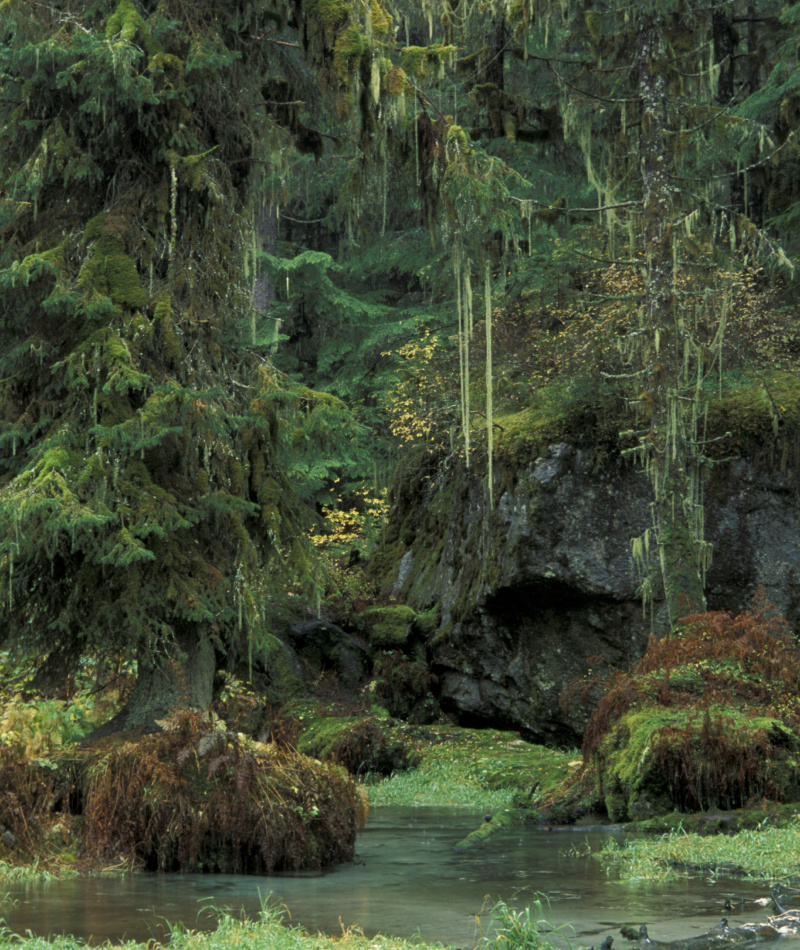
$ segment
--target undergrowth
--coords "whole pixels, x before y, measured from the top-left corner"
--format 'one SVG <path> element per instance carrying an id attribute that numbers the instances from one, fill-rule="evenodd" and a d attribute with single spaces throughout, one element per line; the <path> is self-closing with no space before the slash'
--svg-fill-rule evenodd
<path id="1" fill-rule="evenodd" d="M 424 736 L 417 746 L 422 762 L 417 769 L 394 774 L 382 782 L 368 786 L 371 805 L 475 807 L 487 811 L 498 812 L 517 803 L 521 795 L 527 805 L 535 805 L 540 795 L 561 783 L 576 764 L 576 752 L 562 752 L 528 744 L 515 733 L 433 726 L 421 731 Z"/>
<path id="2" fill-rule="evenodd" d="M 456 762 L 428 761 L 415 770 L 395 774 L 381 783 L 368 786 L 371 806 L 392 805 L 401 805 L 455 807 L 473 807 L 490 811 L 497 811 L 510 806 L 514 793 L 513 788 L 490 790 L 470 768 Z"/>
<path id="3" fill-rule="evenodd" d="M 424 944 L 419 941 L 379 935 L 367 937 L 357 928 L 343 928 L 341 936 L 332 936 L 319 933 L 311 934 L 299 925 L 286 926 L 279 908 L 262 911 L 259 920 L 249 920 L 225 914 L 220 914 L 216 931 L 193 930 L 178 926 L 171 929 L 169 938 L 163 946 L 173 950 L 239 950 L 243 947 L 253 950 L 423 950 L 427 948 L 445 950 L 442 944 Z M 0 929 L 0 948 L 11 950 L 83 950 L 85 944 L 73 936 L 55 935 L 45 937 L 21 936 Z M 151 939 L 145 943 L 130 941 L 112 944 L 108 942 L 98 945 L 104 948 L 118 950 L 151 950 L 163 947 Z"/>
<path id="4" fill-rule="evenodd" d="M 800 862 L 800 823 L 796 820 L 786 827 L 777 828 L 768 823 L 760 828 L 740 831 L 734 835 L 703 836 L 678 829 L 662 836 L 627 838 L 621 845 L 614 837 L 607 840 L 599 856 L 605 865 L 616 870 L 625 881 L 660 881 L 700 873 L 707 877 L 711 875 L 735 874 L 748 880 L 775 882 L 797 876 Z"/>
<path id="5" fill-rule="evenodd" d="M 342 768 L 303 757 L 291 748 L 254 742 L 226 728 L 220 719 L 205 719 L 184 710 L 163 723 L 164 731 L 129 741 L 112 736 L 103 746 L 55 752 L 48 759 L 29 760 L 9 748 L 0 750 L 0 852 L 16 863 L 29 862 L 43 854 L 43 863 L 77 863 L 84 870 L 99 868 L 255 873 L 325 867 L 353 859 L 356 831 L 366 818 L 367 799 Z"/>
<path id="6" fill-rule="evenodd" d="M 617 673 L 608 680 L 606 691 L 589 719 L 583 742 L 584 781 L 593 777 L 598 795 L 613 821 L 624 821 L 673 810 L 694 811 L 711 807 L 742 808 L 752 799 L 793 800 L 800 791 L 800 656 L 786 622 L 760 593 L 751 609 L 736 616 L 720 611 L 686 616 L 674 634 L 661 639 L 651 638 L 646 653 L 631 673 Z"/>

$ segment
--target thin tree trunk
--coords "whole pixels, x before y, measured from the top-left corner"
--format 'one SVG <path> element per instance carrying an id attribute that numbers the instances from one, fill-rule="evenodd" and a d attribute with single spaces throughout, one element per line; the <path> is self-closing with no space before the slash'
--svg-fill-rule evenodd
<path id="1" fill-rule="evenodd" d="M 641 351 L 650 374 L 651 433 L 652 443 L 648 464 L 654 490 L 654 511 L 662 576 L 670 626 L 683 614 L 705 610 L 701 564 L 702 539 L 697 537 L 695 522 L 696 463 L 692 436 L 687 430 L 685 402 L 680 398 L 683 346 L 674 298 L 675 282 L 673 247 L 673 199 L 672 162 L 665 133 L 668 97 L 663 16 L 655 13 L 640 13 L 638 31 L 639 92 L 642 104 L 640 156 L 643 185 L 644 234 L 648 271 L 645 307 L 646 329 L 649 340 Z"/>

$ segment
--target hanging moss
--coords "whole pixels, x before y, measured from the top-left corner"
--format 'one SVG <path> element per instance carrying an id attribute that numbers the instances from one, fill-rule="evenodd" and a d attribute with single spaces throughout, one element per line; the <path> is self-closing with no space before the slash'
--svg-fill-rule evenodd
<path id="1" fill-rule="evenodd" d="M 404 94 L 407 84 L 407 79 L 406 74 L 400 67 L 394 66 L 385 73 L 384 81 L 387 92 L 392 96 L 399 96 Z"/>
<path id="2" fill-rule="evenodd" d="M 367 40 L 355 24 L 347 26 L 337 37 L 334 46 L 334 63 L 336 72 L 341 82 L 346 82 L 357 70 L 362 58 L 369 48 Z"/>
<path id="3" fill-rule="evenodd" d="M 509 143 L 513 144 L 516 142 L 517 124 L 515 116 L 509 112 L 503 112 L 502 117 L 503 127 L 506 139 Z"/>
<path id="4" fill-rule="evenodd" d="M 369 0 L 370 6 L 370 20 L 373 33 L 378 36 L 383 37 L 389 32 L 392 22 L 392 17 L 378 2 L 378 0 Z"/>

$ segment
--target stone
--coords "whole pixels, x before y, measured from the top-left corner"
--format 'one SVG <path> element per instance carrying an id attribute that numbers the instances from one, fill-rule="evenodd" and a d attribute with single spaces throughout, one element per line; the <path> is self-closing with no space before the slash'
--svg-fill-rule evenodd
<path id="1" fill-rule="evenodd" d="M 589 685 L 587 674 L 626 668 L 643 654 L 650 633 L 663 634 L 668 628 L 663 604 L 658 598 L 644 611 L 630 543 L 652 525 L 650 481 L 633 463 L 611 457 L 600 467 L 588 454 L 561 442 L 549 447 L 549 455 L 507 470 L 499 460 L 495 465 L 496 505 L 490 513 L 484 473 L 475 464 L 469 472 L 453 464 L 437 476 L 435 493 L 406 491 L 403 510 L 389 516 L 401 519 L 407 543 L 386 586 L 418 613 L 438 605 L 438 625 L 427 639 L 428 657 L 442 708 L 464 724 L 512 728 L 538 743 L 579 743 L 586 720 L 603 687 Z M 759 585 L 792 625 L 800 616 L 800 495 L 789 473 L 757 471 L 745 461 L 716 465 L 705 489 L 706 538 L 714 544 L 714 559 L 707 577 L 708 608 L 738 611 L 748 607 Z M 432 568 L 430 551 L 439 550 Z"/>

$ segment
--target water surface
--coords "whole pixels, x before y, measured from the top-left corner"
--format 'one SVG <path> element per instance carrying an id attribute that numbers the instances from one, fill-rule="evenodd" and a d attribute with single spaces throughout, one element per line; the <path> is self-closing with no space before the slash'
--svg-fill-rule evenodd
<path id="1" fill-rule="evenodd" d="M 285 905 L 293 920 L 311 930 L 340 934 L 342 926 L 359 926 L 369 935 L 378 932 L 473 948 L 489 920 L 488 908 L 499 899 L 521 909 L 538 892 L 548 895 L 554 924 L 572 924 L 576 945 L 598 944 L 609 932 L 615 937 L 615 949 L 632 948 L 619 935 L 619 925 L 647 923 L 652 938 L 665 941 L 694 936 L 720 921 L 726 896 L 762 897 L 766 887 L 726 880 L 695 879 L 665 884 L 625 884 L 605 873 L 598 859 L 569 857 L 565 852 L 588 841 L 596 851 L 602 844 L 604 834 L 519 828 L 505 831 L 478 848 L 461 851 L 454 846 L 482 821 L 482 815 L 453 809 L 383 807 L 374 809 L 357 842 L 357 862 L 325 872 L 263 877 L 223 875 L 137 875 L 6 886 L 9 898 L 2 908 L 8 927 L 19 933 L 70 933 L 89 941 L 163 938 L 169 923 L 181 922 L 189 927 L 214 927 L 213 916 L 203 909 L 210 905 L 256 916 L 266 898 Z M 749 902 L 744 911 L 727 915 L 732 925 L 765 918 L 765 911 Z M 800 950 L 800 941 L 781 941 L 786 950 Z"/>

